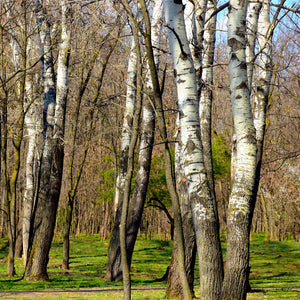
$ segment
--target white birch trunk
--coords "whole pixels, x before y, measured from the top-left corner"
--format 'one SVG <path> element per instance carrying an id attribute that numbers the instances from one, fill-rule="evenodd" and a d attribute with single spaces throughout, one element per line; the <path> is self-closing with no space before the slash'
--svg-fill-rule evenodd
<path id="1" fill-rule="evenodd" d="M 61 184 L 64 152 L 64 133 L 65 113 L 68 85 L 67 75 L 70 49 L 70 24 L 66 25 L 69 17 L 70 9 L 65 0 L 61 0 L 60 4 L 62 11 L 62 20 L 61 24 L 62 28 L 61 40 L 58 59 L 57 90 L 56 94 L 55 76 L 53 63 L 50 25 L 47 20 L 47 15 L 41 2 L 37 0 L 36 5 L 37 22 L 41 44 L 41 50 L 44 55 L 43 64 L 44 112 L 43 148 L 41 165 L 40 170 L 40 184 L 37 197 L 37 205 L 34 223 L 35 223 L 33 240 L 25 271 L 25 278 L 32 280 L 48 279 L 47 268 L 49 257 L 49 253 L 53 237 Z"/>
<path id="2" fill-rule="evenodd" d="M 186 0 L 183 2 L 185 5 L 185 10 L 184 8 L 186 30 L 190 48 L 196 73 L 196 78 L 198 98 L 200 96 L 202 85 L 202 67 L 203 45 L 203 39 L 205 27 L 206 14 L 207 10 L 207 6 L 208 0 L 198 0 L 192 1 Z"/>
<path id="3" fill-rule="evenodd" d="M 128 150 L 131 140 L 132 127 L 135 108 L 136 96 L 137 67 L 137 53 L 136 44 L 133 36 L 131 39 L 131 46 L 129 59 L 128 64 L 126 86 L 126 101 L 124 114 L 123 119 L 123 123 L 121 135 L 121 144 L 120 151 L 121 149 L 120 159 L 119 170 L 116 182 L 114 201 L 114 206 L 115 216 L 116 218 L 117 210 L 122 206 L 121 202 L 123 198 L 123 193 L 127 171 Z M 138 10 L 137 15 L 137 22 L 139 23 L 141 20 L 141 14 Z"/>
<path id="4" fill-rule="evenodd" d="M 22 224 L 23 244 L 23 254 L 24 264 L 26 267 L 29 245 L 30 231 L 35 194 L 37 185 L 39 161 L 41 153 L 41 148 L 38 146 L 42 144 L 42 113 L 41 106 L 42 108 L 41 98 L 33 86 L 39 81 L 38 74 L 37 75 L 29 74 L 27 75 L 25 84 L 26 92 L 26 103 L 27 105 L 24 123 L 26 131 L 25 139 L 27 143 L 26 165 L 25 166 L 26 171 L 25 188 L 23 204 L 23 220 Z M 27 58 L 31 61 L 34 54 L 33 40 L 29 38 Z"/>
<path id="5" fill-rule="evenodd" d="M 205 18 L 210 20 L 205 24 L 205 28 L 203 36 L 202 68 L 202 73 L 201 82 L 202 86 L 200 95 L 199 112 L 200 117 L 201 137 L 203 147 L 204 161 L 205 166 L 207 173 L 210 189 L 214 197 L 215 214 L 218 216 L 217 205 L 215 197 L 214 186 L 213 164 L 212 161 L 211 134 L 211 123 L 212 109 L 213 93 L 212 89 L 213 85 L 213 70 L 215 42 L 216 22 L 216 16 L 209 18 L 215 9 L 214 2 L 209 0 L 207 5 L 207 9 Z"/>
<path id="6" fill-rule="evenodd" d="M 142 215 L 149 181 L 150 171 L 155 129 L 155 114 L 153 104 L 153 99 L 149 99 L 148 95 L 144 95 L 142 110 L 141 135 L 136 180 L 134 189 L 131 201 L 131 205 L 128 218 L 127 239 L 128 260 L 131 261 L 135 243 L 142 218 Z M 159 50 L 161 37 L 162 23 L 162 0 L 155 0 L 153 10 L 151 24 L 151 40 L 153 48 L 154 60 L 157 67 L 159 62 Z M 149 66 L 147 66 L 145 82 L 147 93 L 151 95 L 153 92 L 153 86 Z"/>
<path id="7" fill-rule="evenodd" d="M 229 202 L 227 221 L 228 227 L 228 241 L 225 274 L 222 290 L 222 299 L 246 299 L 246 285 L 249 269 L 248 270 L 249 258 L 249 235 L 248 228 L 250 221 L 250 206 L 251 200 L 254 190 L 256 163 L 256 140 L 255 131 L 251 109 L 248 85 L 246 58 L 245 50 L 246 44 L 246 36 L 245 27 L 247 7 L 247 1 L 243 2 L 235 0 L 231 0 L 229 4 L 228 39 L 229 72 L 234 129 L 236 136 L 237 157 L 235 175 Z"/>
<path id="8" fill-rule="evenodd" d="M 192 59 L 186 34 L 183 13 L 183 7 L 181 1 L 166 0 L 165 5 L 166 19 L 168 26 L 168 32 L 169 40 L 174 66 L 174 71 L 177 87 L 181 137 L 185 169 L 184 168 L 188 183 L 188 191 L 196 235 L 197 245 L 199 260 L 201 299 L 218 299 L 220 295 L 220 291 L 222 279 L 222 262 L 220 248 L 218 221 L 216 218 L 212 196 L 209 187 L 203 157 L 201 139 L 197 89 L 196 86 L 196 77 Z"/>
<path id="9" fill-rule="evenodd" d="M 247 33 L 246 55 L 247 69 L 248 85 L 251 94 L 251 91 L 252 82 L 253 74 L 254 61 L 255 53 L 255 42 L 257 37 L 257 33 L 258 19 L 261 7 L 261 2 L 258 1 L 254 2 L 256 1 L 252 2 L 249 2 L 248 6 L 247 21 L 246 26 L 247 24 L 246 35 Z"/>
<path id="10" fill-rule="evenodd" d="M 121 135 L 121 149 L 119 165 L 119 171 L 116 179 L 114 199 L 114 226 L 112 231 L 108 253 L 106 279 L 112 281 L 118 280 L 122 278 L 120 253 L 120 239 L 119 228 L 121 217 L 123 199 L 128 166 L 128 153 L 131 140 L 133 121 L 135 110 L 137 91 L 137 79 L 138 49 L 139 45 L 137 45 L 134 37 L 132 37 L 130 54 L 128 63 L 127 76 L 127 81 L 126 102 Z M 142 14 L 138 8 L 136 20 L 139 24 L 142 19 Z"/>
<path id="11" fill-rule="evenodd" d="M 258 22 L 258 38 L 257 36 L 259 56 L 256 62 L 257 72 L 256 85 L 254 91 L 254 103 L 253 107 L 254 125 L 256 130 L 257 148 L 256 176 L 255 181 L 255 188 L 251 205 L 251 214 L 253 214 L 260 181 L 260 175 L 263 153 L 264 140 L 265 136 L 266 120 L 267 107 L 268 105 L 270 88 L 272 73 L 272 38 L 270 22 L 270 4 L 269 0 L 263 1 Z"/>
<path id="12" fill-rule="evenodd" d="M 257 36 L 259 56 L 257 62 L 257 80 L 256 89 L 254 97 L 254 124 L 256 131 L 256 135 L 258 143 L 262 144 L 264 138 L 266 119 L 266 111 L 267 107 L 270 88 L 271 79 L 272 75 L 272 38 L 269 34 L 270 30 L 270 20 L 269 16 L 270 12 L 270 5 L 269 0 L 264 0 L 262 6 L 260 13 L 258 23 L 258 32 Z"/>

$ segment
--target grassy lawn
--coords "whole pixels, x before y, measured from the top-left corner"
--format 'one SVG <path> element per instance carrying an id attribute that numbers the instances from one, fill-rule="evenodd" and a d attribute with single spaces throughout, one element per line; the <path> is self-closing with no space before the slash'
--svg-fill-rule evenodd
<path id="1" fill-rule="evenodd" d="M 7 253 L 7 239 L 0 240 L 0 299 L 30 299 L 34 298 L 49 299 L 122 299 L 122 282 L 109 283 L 104 280 L 107 248 L 109 241 L 101 241 L 96 237 L 81 236 L 71 242 L 71 250 L 70 271 L 61 270 L 62 252 L 62 243 L 58 241 L 54 242 L 50 253 L 49 272 L 50 281 L 30 283 L 20 280 L 9 280 L 6 275 Z M 248 294 L 248 299 L 300 299 L 300 289 L 289 289 L 300 285 L 300 244 L 293 241 L 273 242 L 265 243 L 262 235 L 253 235 L 250 252 L 251 272 L 250 280 L 251 286 L 255 288 L 253 293 Z M 172 245 L 170 241 L 138 239 L 133 257 L 132 268 L 132 287 L 145 290 L 133 290 L 132 299 L 164 299 L 166 282 L 156 281 L 163 276 L 170 261 Z M 18 275 L 16 279 L 21 278 L 24 270 L 21 259 L 17 259 L 16 270 Z M 195 284 L 196 294 L 199 284 L 199 277 L 196 265 L 196 273 Z M 113 289 L 113 291 L 102 291 L 105 289 Z M 149 292 L 148 288 L 155 288 Z"/>

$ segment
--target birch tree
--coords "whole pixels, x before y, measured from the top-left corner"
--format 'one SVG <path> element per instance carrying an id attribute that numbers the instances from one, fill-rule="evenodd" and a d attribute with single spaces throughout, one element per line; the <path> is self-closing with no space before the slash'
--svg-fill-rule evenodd
<path id="1" fill-rule="evenodd" d="M 247 6 L 247 1 L 242 3 L 234 0 L 229 2 L 228 39 L 228 60 L 231 95 L 232 110 L 237 151 L 236 166 L 232 189 L 229 201 L 227 220 L 227 227 L 228 231 L 227 240 L 228 241 L 226 263 L 224 280 L 222 288 L 222 299 L 246 299 L 246 285 L 248 273 L 249 251 L 249 225 L 251 221 L 250 203 L 254 190 L 256 163 L 256 139 L 252 113 L 250 104 L 245 51 L 246 43 L 246 34 L 245 29 Z"/>
<path id="2" fill-rule="evenodd" d="M 183 6 L 181 1 L 174 1 L 170 0 L 165 2 L 165 11 L 168 30 L 169 42 L 172 55 L 177 89 L 179 116 L 179 120 L 181 135 L 181 141 L 184 159 L 184 169 L 188 184 L 188 189 L 189 199 L 192 211 L 199 261 L 201 298 L 206 299 L 218 299 L 220 295 L 220 291 L 223 276 L 222 267 L 222 256 L 219 235 L 219 225 L 217 217 L 215 213 L 215 207 L 212 194 L 209 185 L 204 163 L 201 139 L 200 125 L 198 105 L 198 95 L 196 85 L 196 78 L 195 71 L 185 31 L 185 26 L 183 14 Z"/>
<path id="3" fill-rule="evenodd" d="M 49 20 L 47 18 L 45 3 L 36 0 L 36 13 L 42 52 L 43 56 L 43 68 L 44 116 L 43 145 L 40 172 L 40 180 L 36 206 L 34 214 L 34 226 L 31 246 L 25 272 L 25 279 L 30 280 L 48 280 L 47 267 L 49 259 L 49 253 L 53 237 L 58 203 L 61 185 L 64 153 L 64 135 L 65 113 L 66 103 L 68 91 L 68 69 L 70 50 L 70 4 L 65 0 L 60 0 L 60 6 L 62 15 L 61 24 L 61 40 L 58 58 L 57 79 L 57 83 L 55 82 L 54 63 L 52 52 L 52 45 L 51 41 Z"/>
<path id="4" fill-rule="evenodd" d="M 251 215 L 253 215 L 257 195 L 259 186 L 261 169 L 266 128 L 266 117 L 269 98 L 273 67 L 272 56 L 272 38 L 274 27 L 273 29 L 270 20 L 270 0 L 262 1 L 262 7 L 259 15 L 257 36 L 258 48 L 259 53 L 257 63 L 257 71 L 256 86 L 254 90 L 254 105 L 253 109 L 254 125 L 256 130 L 257 150 L 256 172 L 255 177 L 255 187 L 251 204 Z M 251 222 L 248 229 L 251 230 Z"/>
<path id="5" fill-rule="evenodd" d="M 145 87 L 148 95 L 143 95 L 142 117 L 141 132 L 139 154 L 136 181 L 131 201 L 128 219 L 127 238 L 127 244 L 128 258 L 130 263 L 132 257 L 135 243 L 142 218 L 142 215 L 145 203 L 148 186 L 151 164 L 155 130 L 155 115 L 152 92 L 153 88 L 149 65 L 146 71 Z M 159 61 L 161 32 L 162 28 L 162 0 L 155 0 L 152 14 L 151 27 L 151 40 L 153 48 L 154 59 L 157 70 L 158 70 Z"/>
<path id="6" fill-rule="evenodd" d="M 184 254 L 184 239 L 182 229 L 182 221 L 180 211 L 180 206 L 178 194 L 176 190 L 173 167 L 169 146 L 168 136 L 166 128 L 166 123 L 162 103 L 162 93 L 158 79 L 158 75 L 156 69 L 153 51 L 151 39 L 151 24 L 147 7 L 144 0 L 139 0 L 145 22 L 145 31 L 143 35 L 145 39 L 145 45 L 153 88 L 153 96 L 158 126 L 163 145 L 163 149 L 165 161 L 165 166 L 167 185 L 172 201 L 172 206 L 174 214 L 174 219 L 175 229 L 177 233 L 176 237 L 177 241 L 177 253 L 179 273 L 185 299 L 190 299 L 192 296 L 185 269 Z"/>
<path id="7" fill-rule="evenodd" d="M 127 172 L 128 156 L 129 147 L 131 139 L 133 119 L 135 108 L 137 83 L 137 66 L 138 54 L 137 50 L 139 45 L 136 39 L 132 36 L 131 42 L 131 46 L 127 72 L 126 101 L 121 138 L 121 149 L 119 165 L 119 170 L 115 185 L 114 206 L 114 224 L 109 246 L 107 257 L 107 262 L 106 279 L 112 281 L 122 278 L 121 263 L 120 240 L 120 233 L 119 229 L 122 209 L 123 194 Z M 139 24 L 141 21 L 141 14 L 137 11 L 136 19 Z"/>
<path id="8" fill-rule="evenodd" d="M 42 113 L 42 100 L 39 94 L 40 91 L 41 71 L 39 67 L 35 67 L 34 69 L 30 69 L 27 73 L 25 84 L 25 102 L 26 106 L 25 108 L 26 112 L 24 122 L 26 133 L 24 137 L 25 142 L 27 145 L 27 151 L 25 165 L 26 172 L 25 183 L 25 189 L 23 203 L 22 235 L 23 247 L 23 254 L 24 264 L 26 267 L 29 246 L 30 232 L 34 203 L 38 181 L 38 177 L 39 163 L 41 152 L 42 136 L 42 121 L 41 117 Z M 27 68 L 35 63 L 36 58 L 39 57 L 37 35 L 34 24 L 34 13 L 31 11 L 30 21 L 29 25 L 32 33 L 28 40 L 26 55 L 28 61 Z"/>

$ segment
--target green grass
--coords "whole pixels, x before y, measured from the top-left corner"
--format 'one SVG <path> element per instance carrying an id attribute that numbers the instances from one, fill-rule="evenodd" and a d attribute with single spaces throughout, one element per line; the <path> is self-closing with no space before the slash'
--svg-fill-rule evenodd
<path id="1" fill-rule="evenodd" d="M 62 242 L 54 242 L 50 254 L 50 261 L 48 267 L 50 282 L 38 282 L 30 283 L 20 279 L 24 271 L 21 259 L 17 259 L 16 264 L 17 278 L 11 281 L 6 275 L 7 253 L 8 252 L 7 239 L 0 239 L 0 298 L 7 299 L 28 299 L 32 298 L 53 299 L 122 299 L 122 282 L 108 282 L 104 280 L 107 249 L 109 241 L 105 240 L 100 240 L 95 236 L 81 236 L 71 242 L 71 248 L 70 271 L 61 270 L 62 250 Z M 300 285 L 300 244 L 290 240 L 279 242 L 264 243 L 263 235 L 253 235 L 250 252 L 251 273 L 250 278 L 251 286 L 257 288 L 254 293 L 248 294 L 248 299 L 300 299 L 300 290 L 288 288 Z M 165 272 L 171 257 L 172 243 L 168 241 L 138 239 L 135 249 L 132 264 L 132 286 L 138 288 L 161 288 L 153 291 L 143 290 L 133 291 L 132 299 L 163 299 L 166 283 L 157 281 Z M 198 267 L 196 266 L 195 288 L 196 292 L 199 285 Z M 99 291 L 103 289 L 115 289 L 115 291 Z M 267 290 L 262 288 L 274 288 Z M 12 292 L 5 294 L 1 292 Z"/>

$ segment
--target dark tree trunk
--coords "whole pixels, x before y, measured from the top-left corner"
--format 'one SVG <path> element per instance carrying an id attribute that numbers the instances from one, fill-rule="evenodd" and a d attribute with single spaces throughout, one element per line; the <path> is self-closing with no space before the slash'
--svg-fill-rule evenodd
<path id="1" fill-rule="evenodd" d="M 185 259 L 185 266 L 187 277 L 193 297 L 194 295 L 193 287 L 194 285 L 194 272 L 196 256 L 196 240 L 194 230 L 191 210 L 188 196 L 187 183 L 185 179 L 184 172 L 184 167 L 182 159 L 182 152 L 179 143 L 176 143 L 175 150 L 175 162 L 176 186 L 180 201 L 180 206 L 182 218 L 183 231 L 184 237 Z M 169 271 L 167 287 L 166 292 L 166 297 L 169 298 L 184 299 L 184 296 L 180 279 L 177 261 L 177 243 L 175 237 L 173 246 L 171 262 Z"/>
<path id="2" fill-rule="evenodd" d="M 139 228 L 141 223 L 144 206 L 145 202 L 149 179 L 151 164 L 152 152 L 154 139 L 155 123 L 155 116 L 152 105 L 149 99 L 145 99 L 145 106 L 143 110 L 143 120 L 141 141 L 138 164 L 137 175 L 135 186 L 132 199 L 128 218 L 127 237 L 126 239 L 129 263 L 131 263 L 132 256 Z"/>
<path id="3" fill-rule="evenodd" d="M 122 203 L 119 203 L 115 213 L 115 218 L 113 228 L 111 235 L 108 251 L 107 258 L 107 267 L 105 279 L 108 281 L 118 281 L 122 280 L 121 258 L 120 239 L 120 229 L 119 231 L 121 213 L 122 207 Z"/>
<path id="4" fill-rule="evenodd" d="M 62 268 L 68 270 L 69 268 L 70 247 L 70 233 L 72 218 L 73 209 L 74 199 L 68 199 L 69 202 L 66 209 L 66 221 L 64 229 L 63 240 L 63 253 Z"/>

